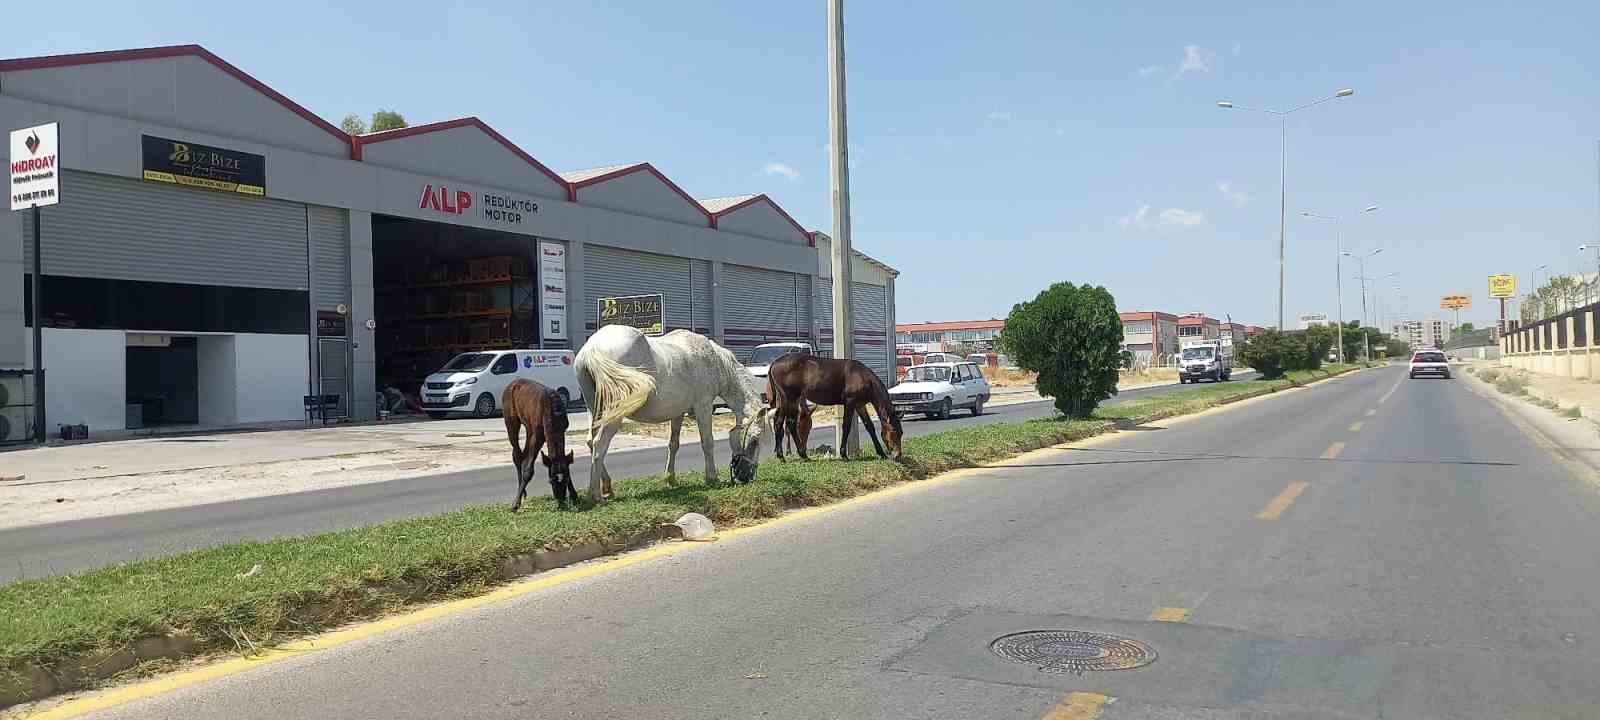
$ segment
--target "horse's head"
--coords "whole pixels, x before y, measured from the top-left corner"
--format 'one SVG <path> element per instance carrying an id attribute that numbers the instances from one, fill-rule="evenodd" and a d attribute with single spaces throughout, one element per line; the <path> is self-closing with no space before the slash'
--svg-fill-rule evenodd
<path id="1" fill-rule="evenodd" d="M 559 452 L 553 456 L 547 452 L 541 452 L 541 460 L 549 472 L 550 481 L 554 484 L 560 482 L 571 483 L 570 465 L 574 463 L 574 455 L 570 450 L 563 454 Z"/>
<path id="2" fill-rule="evenodd" d="M 892 410 L 887 418 L 881 418 L 883 440 L 890 448 L 893 457 L 897 460 L 903 458 L 903 431 L 900 413 Z"/>
<path id="3" fill-rule="evenodd" d="M 741 444 L 731 461 L 730 467 L 734 481 L 742 484 L 753 481 L 759 463 L 760 443 L 770 422 L 771 408 L 761 407 L 743 428 Z"/>

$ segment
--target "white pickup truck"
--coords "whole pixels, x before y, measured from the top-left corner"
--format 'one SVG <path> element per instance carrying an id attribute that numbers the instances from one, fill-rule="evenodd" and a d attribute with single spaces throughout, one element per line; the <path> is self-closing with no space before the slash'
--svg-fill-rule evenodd
<path id="1" fill-rule="evenodd" d="M 1181 383 L 1197 382 L 1203 378 L 1218 382 L 1230 380 L 1233 363 L 1233 351 L 1232 340 L 1228 338 L 1214 339 L 1197 339 L 1183 340 L 1178 370 Z"/>
<path id="2" fill-rule="evenodd" d="M 813 349 L 809 343 L 796 341 L 789 342 L 775 342 L 758 345 L 744 364 L 747 369 L 756 377 L 765 381 L 771 363 L 786 354 L 794 353 L 813 354 Z"/>

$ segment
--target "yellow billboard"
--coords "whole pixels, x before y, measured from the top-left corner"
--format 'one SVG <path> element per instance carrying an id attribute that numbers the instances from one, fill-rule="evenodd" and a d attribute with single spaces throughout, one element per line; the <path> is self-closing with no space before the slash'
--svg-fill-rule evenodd
<path id="1" fill-rule="evenodd" d="M 1514 274 L 1497 274 L 1489 276 L 1489 295 L 1490 299 L 1511 298 L 1516 297 L 1516 279 Z"/>

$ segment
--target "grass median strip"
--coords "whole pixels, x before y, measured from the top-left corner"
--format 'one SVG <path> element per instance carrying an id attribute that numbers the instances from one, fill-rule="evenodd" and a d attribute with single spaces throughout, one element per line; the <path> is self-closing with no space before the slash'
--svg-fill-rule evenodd
<path id="1" fill-rule="evenodd" d="M 502 505 L 469 507 L 448 513 L 302 537 L 227 544 L 164 558 L 137 561 L 76 574 L 13 582 L 0 588 L 0 707 L 87 685 L 118 673 L 159 670 L 152 658 L 192 656 L 221 651 L 248 652 L 413 604 L 475 594 L 508 577 L 571 562 L 582 555 L 540 552 L 587 546 L 605 552 L 654 539 L 659 528 L 687 512 L 702 512 L 724 527 L 755 523 L 791 508 L 827 504 L 889 486 L 1107 432 L 1120 424 L 1152 422 L 1284 389 L 1350 369 L 1294 373 L 1281 380 L 1220 383 L 1102 406 L 1091 420 L 1056 418 L 975 426 L 907 440 L 905 461 L 763 461 L 755 484 L 707 488 L 697 474 L 684 474 L 675 488 L 657 476 L 617 481 L 615 502 L 580 512 L 559 512 L 549 498 L 539 499 L 514 516 Z"/>

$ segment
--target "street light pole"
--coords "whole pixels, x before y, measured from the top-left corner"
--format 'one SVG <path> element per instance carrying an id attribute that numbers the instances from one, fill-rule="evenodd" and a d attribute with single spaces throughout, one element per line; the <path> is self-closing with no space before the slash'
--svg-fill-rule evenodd
<path id="1" fill-rule="evenodd" d="M 1286 179 L 1287 157 L 1287 115 L 1332 100 L 1353 95 L 1354 89 L 1345 88 L 1337 91 L 1334 95 L 1323 98 L 1283 111 L 1266 108 L 1258 108 L 1238 106 L 1229 101 L 1218 101 L 1217 106 L 1223 109 L 1240 109 L 1277 115 L 1280 121 L 1280 226 L 1279 249 L 1278 328 L 1281 333 L 1285 328 L 1286 240 Z"/>
<path id="2" fill-rule="evenodd" d="M 1337 322 L 1336 326 L 1337 360 L 1342 364 L 1345 360 L 1343 349 L 1342 334 L 1344 322 L 1342 312 L 1342 256 L 1350 255 L 1342 250 L 1342 243 L 1341 230 L 1338 216 L 1329 216 L 1307 211 L 1302 211 L 1301 215 L 1306 217 L 1331 221 L 1334 225 L 1336 241 L 1336 294 Z M 1362 214 L 1374 212 L 1379 209 L 1379 205 L 1371 205 L 1362 210 Z"/>
<path id="3" fill-rule="evenodd" d="M 843 0 L 828 0 L 828 16 L 830 165 L 834 237 L 831 244 L 832 284 L 833 356 L 842 359 L 853 358 L 853 339 L 852 272 L 853 256 L 851 239 L 847 126 L 844 17 Z M 846 457 L 856 446 L 854 437 L 846 438 L 847 429 L 852 425 L 849 418 L 842 418 L 837 424 L 837 449 L 840 457 Z"/>

